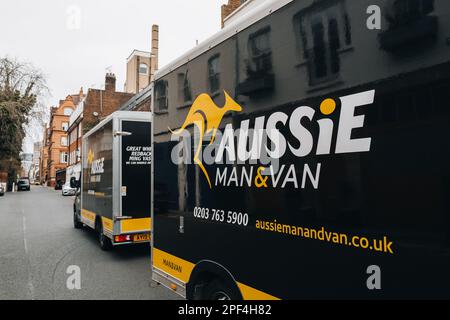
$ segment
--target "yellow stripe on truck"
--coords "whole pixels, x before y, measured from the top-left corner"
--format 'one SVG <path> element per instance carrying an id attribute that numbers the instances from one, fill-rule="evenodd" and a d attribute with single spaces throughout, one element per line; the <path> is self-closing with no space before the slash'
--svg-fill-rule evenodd
<path id="1" fill-rule="evenodd" d="M 81 214 L 83 218 L 87 220 L 93 222 L 91 223 L 95 223 L 96 214 L 90 211 L 83 209 L 82 210 Z"/>
<path id="2" fill-rule="evenodd" d="M 122 220 L 121 223 L 121 233 L 128 233 L 144 231 L 150 231 L 151 229 L 151 218 L 144 218 L 140 219 L 136 219 Z"/>
<path id="3" fill-rule="evenodd" d="M 170 275 L 175 278 L 184 283 L 188 283 L 192 272 L 196 265 L 187 261 L 155 248 L 153 248 L 153 263 L 154 267 Z M 238 282 L 237 285 L 240 290 L 244 300 L 248 300 L 252 301 L 259 300 L 280 300 L 280 299 L 246 285 Z"/>
<path id="4" fill-rule="evenodd" d="M 280 299 L 248 286 L 238 282 L 238 286 L 240 290 L 244 300 L 256 301 L 257 300 L 280 300 Z"/>
<path id="5" fill-rule="evenodd" d="M 160 250 L 153 248 L 153 263 L 155 267 L 163 271 L 184 283 L 188 283 L 192 272 L 195 266 L 195 265 L 185 260 L 169 254 Z"/>
<path id="6" fill-rule="evenodd" d="M 103 230 L 107 231 L 111 233 L 113 233 L 113 226 L 114 224 L 112 220 L 104 217 L 102 217 Z"/>

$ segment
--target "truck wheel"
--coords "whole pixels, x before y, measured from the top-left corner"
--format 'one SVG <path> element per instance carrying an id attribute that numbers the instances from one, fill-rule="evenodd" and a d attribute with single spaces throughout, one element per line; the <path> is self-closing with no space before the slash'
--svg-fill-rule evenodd
<path id="1" fill-rule="evenodd" d="M 78 218 L 78 216 L 75 210 L 74 212 L 73 220 L 74 224 L 74 228 L 76 229 L 80 229 L 84 226 L 83 225 Z"/>
<path id="2" fill-rule="evenodd" d="M 100 247 L 103 251 L 107 251 L 111 249 L 112 247 L 112 243 L 110 239 L 103 233 L 103 228 L 100 223 L 100 226 L 98 230 L 99 234 L 99 241 Z"/>
<path id="3" fill-rule="evenodd" d="M 205 286 L 203 290 L 202 299 L 205 300 L 236 300 L 240 299 L 238 295 L 233 292 L 235 291 L 221 281 L 217 279 L 214 279 Z"/>

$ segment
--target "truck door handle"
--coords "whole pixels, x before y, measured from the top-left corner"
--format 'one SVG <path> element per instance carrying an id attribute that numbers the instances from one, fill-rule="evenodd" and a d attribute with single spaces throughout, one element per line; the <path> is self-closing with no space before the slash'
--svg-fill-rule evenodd
<path id="1" fill-rule="evenodd" d="M 180 216 L 179 229 L 179 233 L 184 234 L 185 231 L 184 226 L 184 217 L 182 216 Z"/>
<path id="2" fill-rule="evenodd" d="M 121 136 L 131 136 L 132 134 L 131 132 L 119 131 L 115 131 L 114 133 L 114 137 Z"/>
<path id="3" fill-rule="evenodd" d="M 116 217 L 116 221 L 127 220 L 133 219 L 133 217 L 127 216 L 119 216 L 121 217 Z"/>

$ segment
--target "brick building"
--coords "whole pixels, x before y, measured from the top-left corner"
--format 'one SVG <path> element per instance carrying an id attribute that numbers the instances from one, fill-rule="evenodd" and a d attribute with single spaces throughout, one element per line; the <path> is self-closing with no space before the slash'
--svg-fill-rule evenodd
<path id="1" fill-rule="evenodd" d="M 89 89 L 85 96 L 81 88 L 80 94 L 81 98 L 76 106 L 75 110 L 69 119 L 68 140 L 69 145 L 68 152 L 68 166 L 66 174 L 66 182 L 72 177 L 79 178 L 81 171 L 82 141 L 82 136 L 86 133 L 102 120 L 112 113 L 116 111 L 124 104 L 133 97 L 133 93 L 116 92 L 116 78 L 114 74 L 108 73 L 105 77 L 105 90 L 95 89 Z"/>
<path id="2" fill-rule="evenodd" d="M 222 29 L 225 25 L 225 21 L 227 17 L 228 17 L 241 6 L 244 2 L 248 1 L 252 1 L 250 0 L 228 0 L 228 4 L 222 5 L 221 10 L 221 15 L 222 25 Z"/>
<path id="3" fill-rule="evenodd" d="M 153 25 L 151 33 L 151 51 L 134 50 L 128 58 L 127 63 L 126 75 L 125 92 L 136 94 L 140 92 L 150 84 L 153 80 L 155 72 L 158 70 L 159 46 L 159 29 L 158 25 Z"/>
<path id="4" fill-rule="evenodd" d="M 59 106 L 51 108 L 50 119 L 47 134 L 48 155 L 47 166 L 47 185 L 52 187 L 55 186 L 58 180 L 62 180 L 64 183 L 65 177 L 65 172 L 68 162 L 68 137 L 67 132 L 69 125 L 69 118 L 75 109 L 75 105 L 79 103 L 79 95 L 68 95 L 65 100 L 61 100 Z"/>
<path id="5" fill-rule="evenodd" d="M 128 101 L 123 105 L 119 108 L 123 111 L 142 111 L 146 112 L 151 111 L 152 89 L 149 85 L 148 87 L 144 89 L 139 93 L 134 96 Z"/>

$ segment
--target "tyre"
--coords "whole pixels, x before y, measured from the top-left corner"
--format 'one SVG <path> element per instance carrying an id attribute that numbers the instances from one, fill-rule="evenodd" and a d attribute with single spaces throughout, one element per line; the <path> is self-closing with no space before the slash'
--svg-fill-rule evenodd
<path id="1" fill-rule="evenodd" d="M 203 290 L 202 295 L 202 300 L 238 300 L 242 298 L 233 290 L 231 286 L 230 286 L 218 279 L 215 279 L 210 282 L 206 284 Z"/>
<path id="2" fill-rule="evenodd" d="M 80 229 L 84 226 L 83 225 L 79 219 L 77 214 L 75 210 L 74 209 L 74 214 L 73 218 L 74 226 L 75 229 Z"/>
<path id="3" fill-rule="evenodd" d="M 98 234 L 100 247 L 103 251 L 107 251 L 111 249 L 112 248 L 112 244 L 111 239 L 110 239 L 104 234 L 102 224 L 100 223 L 98 223 Z"/>

